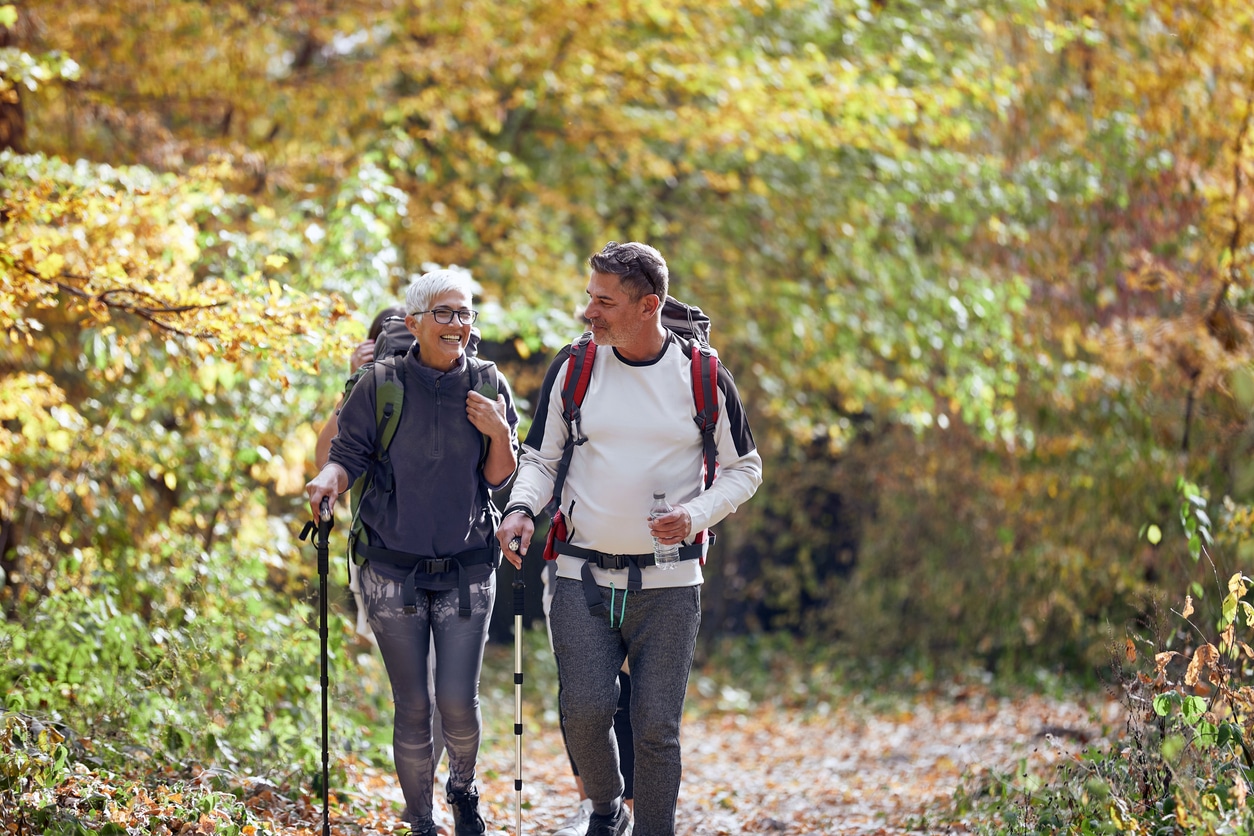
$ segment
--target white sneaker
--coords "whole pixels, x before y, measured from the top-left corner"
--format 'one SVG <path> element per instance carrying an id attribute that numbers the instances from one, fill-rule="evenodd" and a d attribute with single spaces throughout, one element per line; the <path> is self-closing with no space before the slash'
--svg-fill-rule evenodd
<path id="1" fill-rule="evenodd" d="M 587 831 L 592 808 L 592 803 L 590 799 L 583 799 L 575 813 L 556 830 L 552 832 L 550 836 L 585 836 Z"/>

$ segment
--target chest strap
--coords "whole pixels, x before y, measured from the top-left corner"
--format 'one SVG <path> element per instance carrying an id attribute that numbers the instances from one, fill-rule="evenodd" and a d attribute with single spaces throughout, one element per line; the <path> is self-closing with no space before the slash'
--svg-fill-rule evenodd
<path id="1" fill-rule="evenodd" d="M 412 567 L 402 584 L 402 599 L 405 614 L 416 614 L 417 604 L 416 575 L 421 574 L 440 575 L 456 569 L 458 575 L 459 613 L 460 617 L 470 617 L 472 610 L 470 599 L 469 580 L 465 567 L 473 565 L 490 564 L 494 561 L 496 548 L 492 546 L 462 552 L 447 558 L 438 558 L 381 548 L 358 543 L 356 547 L 356 553 L 366 560 L 377 560 L 404 567 Z"/>
<path id="2" fill-rule="evenodd" d="M 642 587 L 642 568 L 656 565 L 653 553 L 639 554 L 609 554 L 556 541 L 554 547 L 558 554 L 578 558 L 585 561 L 581 569 L 581 578 L 583 589 L 590 614 L 597 616 L 607 611 L 598 586 L 591 571 L 593 565 L 605 570 L 628 569 L 628 591 L 640 591 Z M 679 555 L 681 560 L 701 559 L 707 544 L 699 543 L 679 546 Z"/>

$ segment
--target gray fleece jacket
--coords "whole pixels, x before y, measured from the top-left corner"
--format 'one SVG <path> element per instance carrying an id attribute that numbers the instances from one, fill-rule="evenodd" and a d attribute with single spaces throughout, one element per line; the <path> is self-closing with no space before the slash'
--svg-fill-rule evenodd
<path id="1" fill-rule="evenodd" d="M 466 399 L 472 380 L 465 356 L 457 368 L 443 373 L 420 364 L 416 347 L 398 360 L 398 372 L 403 374 L 405 395 L 399 425 L 388 450 L 395 477 L 395 489 L 388 494 L 377 484 L 361 498 L 360 514 L 370 545 L 427 557 L 450 557 L 463 552 L 490 547 L 495 544 L 490 492 L 503 486 L 487 484 L 481 471 L 482 436 L 466 416 Z M 376 376 L 368 373 L 357 383 L 338 413 L 339 433 L 331 444 L 329 460 L 344 468 L 352 484 L 373 461 L 376 432 Z M 513 447 L 519 448 L 516 432 L 518 418 L 507 381 L 492 364 L 483 375 L 505 397 Z M 439 591 L 457 587 L 458 577 L 456 570 L 438 574 L 419 573 L 415 577 L 416 588 Z M 393 580 L 404 580 L 410 568 L 372 559 L 372 568 Z M 493 563 L 467 566 L 470 583 L 482 582 L 490 576 L 499 562 L 499 554 Z"/>

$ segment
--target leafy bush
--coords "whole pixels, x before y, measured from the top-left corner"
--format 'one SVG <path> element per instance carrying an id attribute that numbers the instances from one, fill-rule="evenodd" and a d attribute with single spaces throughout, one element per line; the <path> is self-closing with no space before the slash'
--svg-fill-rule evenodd
<path id="1" fill-rule="evenodd" d="M 1179 483 L 1179 518 L 1191 559 L 1208 571 L 1219 594 L 1207 602 L 1203 583 L 1194 581 L 1182 607 L 1157 635 L 1128 637 L 1112 667 L 1128 712 L 1126 734 L 1116 749 L 1092 749 L 1059 769 L 1053 780 L 1028 774 L 1000 775 L 960 794 L 958 806 L 983 809 L 998 825 L 988 833 L 1115 833 L 1254 834 L 1254 806 L 1248 803 L 1254 764 L 1249 742 L 1254 731 L 1254 636 L 1254 604 L 1246 600 L 1254 582 L 1241 572 L 1232 573 L 1225 582 L 1212 550 L 1215 540 L 1204 494 L 1197 486 L 1182 479 Z M 1228 503 L 1228 530 L 1244 525 L 1234 506 Z M 1148 525 L 1143 533 L 1156 544 L 1162 536 L 1158 528 Z"/>
<path id="2" fill-rule="evenodd" d="M 91 587 L 45 597 L 28 617 L 16 622 L 0 622 L 0 681 L 9 711 L 59 725 L 74 744 L 107 760 L 113 754 L 142 752 L 177 765 L 204 761 L 261 774 L 281 764 L 312 770 L 319 750 L 318 675 L 319 643 L 310 604 L 289 592 L 273 556 L 259 551 L 244 555 L 221 545 L 202 553 L 191 542 L 172 539 L 164 543 L 171 560 L 148 567 L 144 594 L 128 599 L 118 594 L 111 573 L 100 569 Z M 330 637 L 331 652 L 343 655 L 344 631 L 333 630 Z"/>

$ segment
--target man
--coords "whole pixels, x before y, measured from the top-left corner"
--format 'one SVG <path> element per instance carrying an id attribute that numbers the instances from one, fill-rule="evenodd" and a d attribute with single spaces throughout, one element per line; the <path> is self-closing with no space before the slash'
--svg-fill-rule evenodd
<path id="1" fill-rule="evenodd" d="M 626 658 L 632 675 L 631 718 L 635 742 L 635 836 L 672 835 L 681 774 L 680 723 L 700 619 L 701 560 L 683 559 L 677 568 L 662 571 L 651 563 L 654 537 L 663 544 L 691 544 L 698 533 L 727 516 L 753 495 L 761 481 L 761 463 L 732 376 L 720 366 L 718 380 L 720 408 L 715 433 L 719 471 L 710 488 L 704 489 L 703 444 L 695 417 L 691 361 L 678 337 L 662 326 L 661 312 L 668 288 L 668 268 L 658 250 L 644 244 L 611 242 L 589 259 L 587 320 L 597 348 L 578 427 L 586 440 L 574 447 L 559 503 L 569 536 L 558 547 L 558 579 L 549 619 L 560 681 L 560 705 L 569 749 L 593 806 L 587 836 L 623 836 L 632 830 L 631 815 L 621 800 L 624 790 L 613 726 L 620 668 Z M 570 430 L 562 416 L 561 389 L 572 348 L 561 351 L 546 374 L 534 423 L 525 442 L 509 507 L 496 535 L 507 558 L 517 569 L 534 530 L 533 518 L 552 498 L 557 470 Z M 650 520 L 649 509 L 654 491 L 664 491 L 674 510 Z M 701 546 L 684 549 L 686 558 L 700 556 Z"/>

